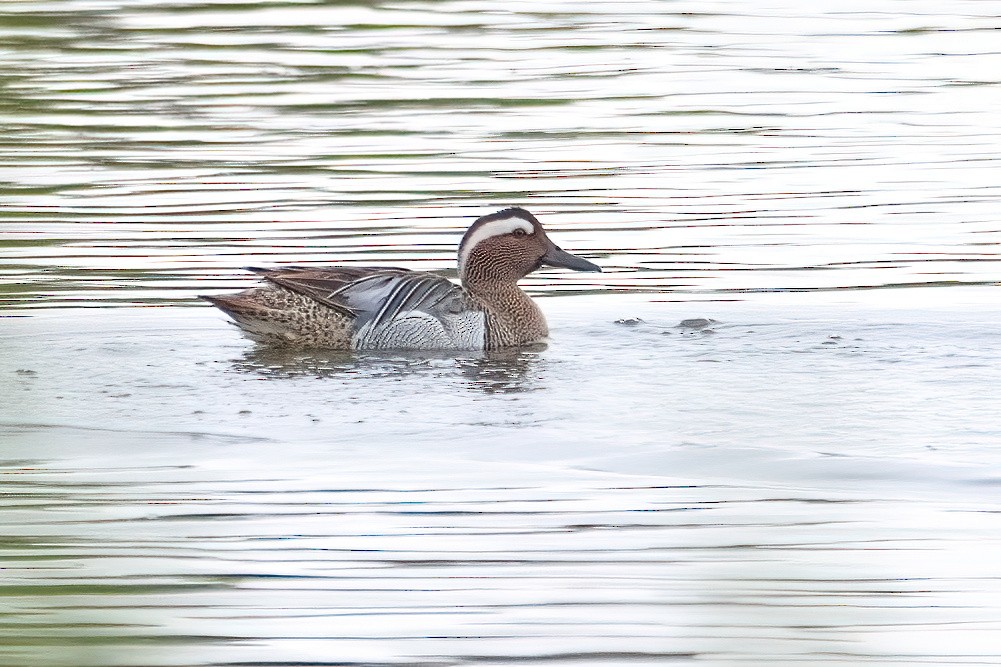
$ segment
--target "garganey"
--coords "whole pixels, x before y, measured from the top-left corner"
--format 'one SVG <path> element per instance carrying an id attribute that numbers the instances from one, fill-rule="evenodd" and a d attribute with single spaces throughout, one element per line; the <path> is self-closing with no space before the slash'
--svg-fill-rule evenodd
<path id="1" fill-rule="evenodd" d="M 282 347 L 375 350 L 475 350 L 514 347 L 541 342 L 549 335 L 546 320 L 538 306 L 517 284 L 520 279 L 544 265 L 582 271 L 602 271 L 598 265 L 562 250 L 549 239 L 538 220 L 530 212 L 514 206 L 477 219 L 464 234 L 458 249 L 458 272 L 461 288 L 442 276 L 399 268 L 334 266 L 251 269 L 266 281 L 266 285 L 230 295 L 203 297 L 227 313 L 251 339 L 264 344 Z"/>

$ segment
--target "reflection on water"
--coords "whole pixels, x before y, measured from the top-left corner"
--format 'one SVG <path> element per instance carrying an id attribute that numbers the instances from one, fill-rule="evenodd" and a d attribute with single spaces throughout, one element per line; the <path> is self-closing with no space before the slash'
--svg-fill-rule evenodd
<path id="1" fill-rule="evenodd" d="M 321 378 L 356 372 L 357 366 L 357 357 L 353 352 L 330 350 L 304 351 L 258 346 L 252 346 L 247 352 L 234 362 L 233 366 L 236 370 L 262 376 L 266 378 L 291 378 L 299 376 Z M 401 368 L 399 372 L 407 372 Z"/>
<path id="2" fill-rule="evenodd" d="M 266 379 L 284 379 L 300 377 L 319 379 L 328 378 L 349 381 L 356 376 L 359 380 L 392 377 L 403 379 L 420 375 L 427 377 L 450 374 L 457 368 L 467 380 L 469 388 L 487 393 L 517 393 L 533 390 L 532 366 L 542 363 L 538 354 L 546 349 L 545 343 L 524 348 L 477 352 L 444 353 L 412 352 L 403 351 L 375 353 L 362 353 L 328 350 L 294 350 L 254 346 L 233 363 L 233 368 L 238 371 L 254 374 Z"/>
<path id="3" fill-rule="evenodd" d="M 459 234 L 474 217 L 504 205 L 521 204 L 539 214 L 561 244 L 598 260 L 607 271 L 601 277 L 541 274 L 527 282 L 534 292 L 664 291 L 688 296 L 911 285 L 998 283 L 998 159 L 996 17 L 985 3 L 888 2 L 862 8 L 786 1 L 751 7 L 723 1 L 667 4 L 653 0 L 588 8 L 560 1 L 504 6 L 481 2 L 253 3 L 196 2 L 173 8 L 124 1 L 104 3 L 6 3 L 1 12 L 0 178 L 5 194 L 0 244 L 0 307 L 191 303 L 198 292 L 246 287 L 242 266 L 333 262 L 393 264 L 451 272 Z"/>
<path id="4" fill-rule="evenodd" d="M 544 343 L 520 349 L 487 351 L 480 356 L 459 361 L 463 374 L 468 380 L 468 387 L 490 394 L 512 394 L 533 391 L 541 388 L 538 384 L 538 367 L 546 362 L 539 356 L 547 347 Z"/>
<path id="5" fill-rule="evenodd" d="M 454 358 L 255 350 L 209 309 L 123 309 L 72 311 L 73 332 L 55 308 L 5 323 L 0 360 L 0 536 L 0 663 L 40 665 L 265 665 L 666 664 L 681 659 L 723 664 L 936 662 L 941 655 L 986 665 L 1001 659 L 999 455 L 996 306 L 954 310 L 946 322 L 930 319 L 936 311 L 857 309 L 802 305 L 698 304 L 698 310 L 617 295 L 544 300 L 555 329 L 549 348 Z"/>
<path id="6" fill-rule="evenodd" d="M 0 665 L 63 667 L 238 665 L 391 665 L 944 664 L 1001 664 L 998 343 L 999 224 L 998 11 L 985 1 L 769 2 L 492 3 L 476 0 L 370 2 L 67 0 L 0 4 L 0 305 L 0 452 Z M 537 212 L 560 245 L 598 261 L 602 275 L 541 272 L 525 282 L 540 299 L 554 334 L 550 348 L 455 356 L 284 352 L 254 348 L 207 307 L 114 308 L 194 305 L 196 294 L 248 286 L 248 264 L 399 264 L 454 276 L 455 245 L 473 217 L 513 203 Z"/>

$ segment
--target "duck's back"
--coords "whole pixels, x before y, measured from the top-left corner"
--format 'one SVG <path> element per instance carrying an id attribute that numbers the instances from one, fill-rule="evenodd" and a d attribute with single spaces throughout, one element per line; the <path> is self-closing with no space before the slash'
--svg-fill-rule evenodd
<path id="1" fill-rule="evenodd" d="M 209 299 L 229 314 L 255 340 L 273 345 L 343 349 L 423 349 L 466 350 L 483 349 L 486 338 L 486 319 L 483 311 L 470 301 L 461 288 L 442 277 L 404 269 L 373 267 L 256 269 L 270 285 L 228 297 L 216 297 Z"/>

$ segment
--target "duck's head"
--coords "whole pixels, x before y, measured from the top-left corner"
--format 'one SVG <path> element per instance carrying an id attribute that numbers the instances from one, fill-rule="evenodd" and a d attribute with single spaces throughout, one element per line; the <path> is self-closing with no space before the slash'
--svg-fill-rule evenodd
<path id="1" fill-rule="evenodd" d="M 538 220 L 524 208 L 512 207 L 479 218 L 468 229 L 460 242 L 458 262 L 459 276 L 463 283 L 470 281 L 485 281 L 514 282 L 544 265 L 582 271 L 600 272 L 601 268 L 589 261 L 564 251 L 550 240 Z"/>

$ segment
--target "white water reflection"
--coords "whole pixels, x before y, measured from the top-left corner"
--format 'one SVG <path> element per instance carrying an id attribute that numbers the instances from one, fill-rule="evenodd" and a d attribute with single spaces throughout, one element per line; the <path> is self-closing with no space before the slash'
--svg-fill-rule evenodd
<path id="1" fill-rule="evenodd" d="M 148 310 L 77 313 L 78 332 L 62 332 L 54 310 L 6 324 L 3 404 L 20 420 L 4 425 L 3 549 L 6 659 L 66 665 L 323 664 L 624 664 L 699 660 L 720 664 L 826 661 L 853 664 L 935 661 L 947 645 L 950 661 L 989 662 L 1000 656 L 998 614 L 999 482 L 997 373 L 989 326 L 1000 315 L 980 300 L 985 294 L 959 290 L 968 313 L 886 307 L 829 307 L 785 299 L 756 305 L 653 303 L 638 297 L 545 299 L 556 339 L 545 349 L 464 358 L 271 353 L 250 348 L 211 311 Z M 675 326 L 681 313 L 712 316 L 710 328 Z M 27 358 L 44 340 L 45 357 Z"/>
<path id="2" fill-rule="evenodd" d="M 80 667 L 153 665 L 784 664 L 993 664 L 1001 661 L 998 346 L 999 153 L 998 3 L 882 0 L 874 3 L 561 2 L 180 3 L 70 1 L 4 4 L 0 10 L 0 396 L 0 664 Z M 471 218 L 512 203 L 536 211 L 561 245 L 593 258 L 607 270 L 601 276 L 543 272 L 525 282 L 535 294 L 574 293 L 541 301 L 554 329 L 549 348 L 469 356 L 284 354 L 255 349 L 210 309 L 187 308 L 199 293 L 247 286 L 242 266 L 347 262 L 453 271 L 455 243 Z M 676 326 L 697 317 L 715 320 L 708 327 Z"/>

